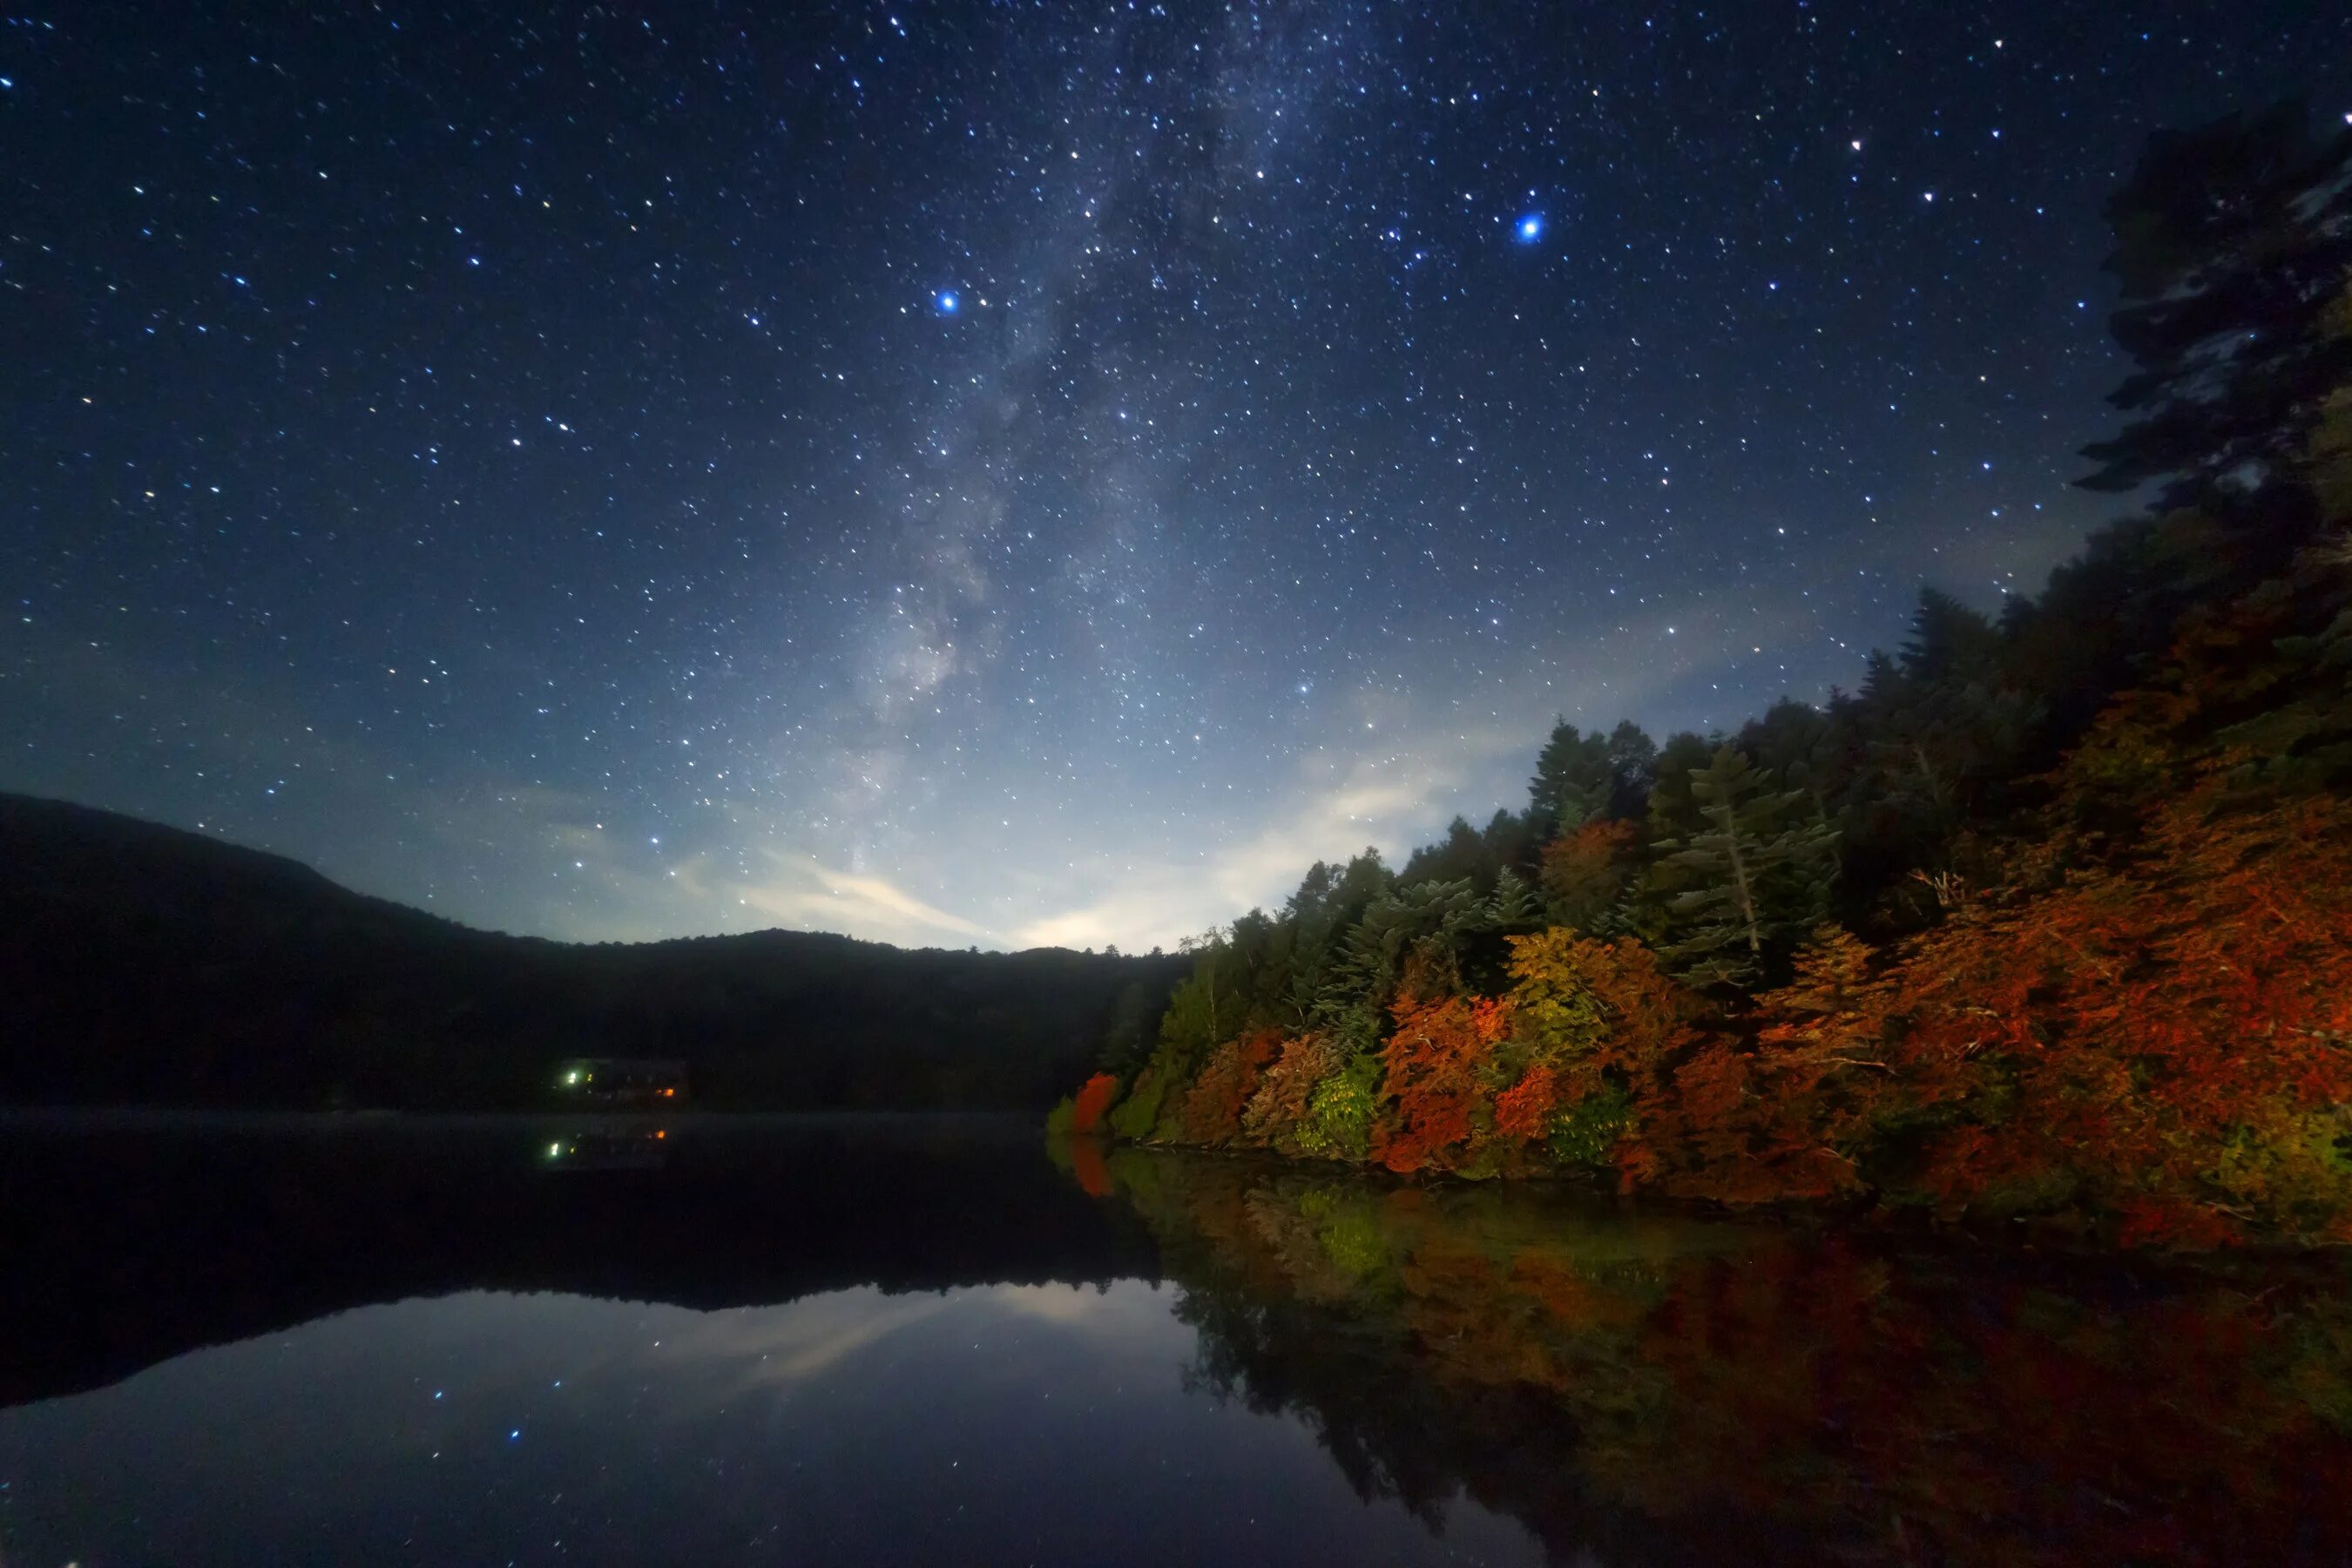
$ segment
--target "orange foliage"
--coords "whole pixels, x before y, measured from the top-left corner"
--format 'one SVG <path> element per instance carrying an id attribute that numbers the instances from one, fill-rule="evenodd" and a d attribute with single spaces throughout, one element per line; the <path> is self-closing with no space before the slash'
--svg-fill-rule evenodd
<path id="1" fill-rule="evenodd" d="M 1395 1121 L 1380 1129 L 1373 1152 L 1391 1171 L 1405 1172 L 1455 1163 L 1473 1135 L 1473 1112 L 1482 1092 L 1476 1072 L 1510 1031 L 1512 1008 L 1507 1001 L 1454 998 L 1433 1002 L 1401 1000 L 1395 1006 L 1395 1029 L 1384 1052 L 1383 1094 L 1396 1101 Z"/>
<path id="2" fill-rule="evenodd" d="M 1557 1074 L 1551 1067 L 1539 1063 L 1528 1068 L 1517 1084 L 1496 1098 L 1495 1125 L 1499 1132 L 1525 1140 L 1536 1140 L 1545 1135 L 1551 1113 L 1559 1103 L 1559 1086 Z"/>
<path id="3" fill-rule="evenodd" d="M 1071 1123 L 1072 1131 L 1080 1134 L 1100 1131 L 1104 1115 L 1117 1096 L 1120 1087 L 1120 1080 L 1114 1075 L 1100 1072 L 1088 1079 L 1076 1095 Z"/>
<path id="4" fill-rule="evenodd" d="M 1538 884 L 1569 925 L 1581 927 L 1614 903 L 1633 874 L 1636 830 L 1633 822 L 1618 819 L 1594 819 L 1549 843 L 1543 847 Z"/>
<path id="5" fill-rule="evenodd" d="M 1512 999 L 1519 1032 L 1534 1051 L 1536 1064 L 1553 1069 L 1549 1088 L 1532 1088 L 1512 1111 L 1515 1124 L 1523 1125 L 1537 1099 L 1548 1093 L 1556 1106 L 1570 1105 L 1613 1087 L 1628 1096 L 1633 1115 L 1608 1156 L 1627 1186 L 1650 1179 L 1662 1166 L 1656 1134 L 1671 1121 L 1672 1068 L 1692 1046 L 1690 1022 L 1699 1005 L 1697 996 L 1663 972 L 1652 950 L 1631 939 L 1598 941 L 1556 926 L 1538 933 L 1509 938 Z"/>
<path id="6" fill-rule="evenodd" d="M 2203 605 L 2185 617 L 2179 634 L 2147 682 L 2116 696 L 2055 774 L 2061 820 L 2089 846 L 2119 828 L 2126 833 L 2159 802 L 2192 795 L 2221 755 L 2222 737 L 2249 714 L 2263 713 L 2262 755 L 2234 761 L 2285 763 L 2315 720 L 2322 729 L 2340 724 L 2342 690 L 2282 651 L 2311 607 L 2284 584 L 2274 583 L 2226 605 Z"/>
<path id="7" fill-rule="evenodd" d="M 1291 1135 L 1307 1113 L 1312 1093 L 1322 1079 L 1340 1067 L 1344 1055 L 1337 1044 L 1322 1036 L 1310 1034 L 1282 1040 L 1277 1059 L 1266 1069 L 1256 1090 L 1244 1108 L 1241 1124 L 1247 1142 L 1289 1148 Z"/>
<path id="8" fill-rule="evenodd" d="M 1788 987 L 1758 998 L 1759 1015 L 1777 1020 L 1762 1030 L 1751 1049 L 1727 1039 L 1711 1042 L 1676 1069 L 1674 1125 L 1678 1169 L 1666 1182 L 1669 1191 L 1736 1203 L 1840 1196 L 1863 1186 L 1857 1159 L 1886 1110 L 1895 1079 L 1882 1047 L 1890 986 L 1870 975 L 1871 949 L 1840 927 L 1825 924 L 1796 956 L 1796 976 Z"/>
<path id="9" fill-rule="evenodd" d="M 1255 1030 L 1214 1048 L 1186 1092 L 1180 1122 L 1183 1141 L 1199 1143 L 1223 1143 L 1231 1141 L 1239 1131 L 1241 1113 L 1257 1089 L 1265 1067 L 1274 1058 L 1281 1044 L 1280 1037 L 1271 1030 Z"/>
<path id="10" fill-rule="evenodd" d="M 1958 1124 L 1930 1138 L 1919 1178 L 1925 1189 L 1954 1208 L 2009 1189 L 2082 1186 L 2097 1205 L 2126 1215 L 2126 1240 L 2209 1242 L 2231 1237 L 2255 1218 L 2348 1240 L 2343 1105 L 2352 1094 L 2352 802 L 2323 797 L 2208 822 L 2196 796 L 2157 812 L 2140 861 L 2077 877 L 2051 893 L 1967 915 L 1916 942 L 1893 973 L 1887 1006 L 1905 1025 L 1892 1064 L 1918 1104 L 1956 1106 Z"/>
<path id="11" fill-rule="evenodd" d="M 1394 1171 L 1499 1171 L 1527 1162 L 1614 1164 L 1623 1184 L 1736 1203 L 1880 1194 L 1950 1215 L 2076 1211 L 2115 1219 L 2126 1243 L 2210 1245 L 2265 1236 L 2352 1243 L 2352 800 L 2327 795 L 2246 805 L 2246 770 L 2216 754 L 2188 795 L 2142 789 L 2117 724 L 2109 752 L 2069 763 L 2059 816 L 2077 826 L 2013 857 L 2021 884 L 1972 896 L 1940 926 L 1881 952 L 1831 924 L 1798 952 L 1790 983 L 1699 1030 L 1700 1004 L 1637 941 L 1593 941 L 1562 926 L 1510 939 L 1508 998 L 1433 995 L 1408 985 L 1394 1003 L 1370 1156 Z M 1347 1059 L 1336 1041 L 1257 1030 L 1217 1047 L 1183 1093 L 1176 1121 L 1184 1142 L 1265 1143 L 1291 1151 L 1314 1092 Z M 1079 1091 L 1073 1127 L 1097 1128 L 1119 1087 L 1100 1074 Z"/>
<path id="12" fill-rule="evenodd" d="M 1713 1039 L 1681 1061 L 1649 1130 L 1666 1156 L 1667 1190 L 1733 1202 L 1827 1198 L 1880 1184 L 1953 1214 L 2078 1208 L 2118 1217 L 2125 1243 L 2215 1245 L 2265 1233 L 2352 1241 L 2352 803 L 2326 796 L 2217 815 L 2217 784 L 2147 812 L 2134 826 L 2132 858 L 2066 877 L 2042 890 L 1977 901 L 1896 951 L 1882 970 L 1856 939 L 1827 927 L 1800 956 L 1795 982 L 1757 1000 L 1765 1025 L 1751 1040 Z"/>

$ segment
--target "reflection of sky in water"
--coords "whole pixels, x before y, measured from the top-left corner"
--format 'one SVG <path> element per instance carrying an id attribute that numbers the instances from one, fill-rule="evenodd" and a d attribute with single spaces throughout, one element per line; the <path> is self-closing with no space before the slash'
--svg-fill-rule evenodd
<path id="1" fill-rule="evenodd" d="M 474 1293 L 362 1309 L 268 1337 L 179 1357 L 108 1389 L 0 1413 L 0 1541 L 11 1563 L 150 1562 L 945 1561 L 980 1562 L 1538 1562 L 1541 1552 L 1520 1526 L 1462 1501 L 1436 1539 L 1392 1502 L 1360 1502 L 1302 1422 L 1221 1405 L 1182 1388 L 1195 1335 L 1170 1314 L 1174 1291 L 1129 1279 L 1103 1289 L 1008 1285 L 893 1296 L 861 1288 L 771 1307 L 709 1312 L 568 1296 Z"/>

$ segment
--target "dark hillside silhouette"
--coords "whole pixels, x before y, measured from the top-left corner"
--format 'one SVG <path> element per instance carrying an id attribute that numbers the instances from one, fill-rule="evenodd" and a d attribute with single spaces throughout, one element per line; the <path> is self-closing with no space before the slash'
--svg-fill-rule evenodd
<path id="1" fill-rule="evenodd" d="M 781 931 L 643 944 L 576 945 L 485 932 L 343 889 L 299 863 L 182 831 L 63 803 L 0 795 L 0 1102 L 512 1109 L 547 1103 L 555 1063 L 577 1056 L 658 1056 L 687 1060 L 697 1103 L 712 1108 L 1039 1107 L 1102 1051 L 1115 1028 L 1150 1029 L 1185 961 L 1037 950 L 1015 953 L 911 951 L 836 936 Z"/>

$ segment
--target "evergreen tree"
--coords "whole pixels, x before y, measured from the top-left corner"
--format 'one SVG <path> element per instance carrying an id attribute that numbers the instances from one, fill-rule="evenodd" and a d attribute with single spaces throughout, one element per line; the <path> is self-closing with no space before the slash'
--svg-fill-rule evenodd
<path id="1" fill-rule="evenodd" d="M 1598 731 L 1580 732 L 1571 722 L 1559 722 L 1539 754 L 1530 784 L 1529 819 L 1538 841 L 1571 832 L 1595 818 L 1637 816 L 1643 813 L 1658 763 L 1658 748 L 1638 726 L 1626 720 L 1606 735 Z"/>
<path id="2" fill-rule="evenodd" d="M 2113 335 L 2139 368 L 2109 399 L 2136 418 L 2115 438 L 2084 448 L 2099 468 L 2081 483 L 2093 489 L 2120 491 L 2161 479 L 2165 505 L 2211 504 L 2227 490 L 2263 490 L 2294 474 L 2325 399 L 2352 374 L 2352 342 L 2322 330 L 2352 262 L 2352 131 L 2315 142 L 2304 104 L 2294 102 L 2152 138 L 2132 177 L 2107 206 L 2118 244 L 2105 267 L 2120 279 L 2125 303 L 2112 320 Z"/>
<path id="3" fill-rule="evenodd" d="M 1637 819 L 1644 814 L 1648 796 L 1656 777 L 1659 760 L 1659 746 L 1633 721 L 1621 721 L 1609 735 L 1607 748 L 1612 776 L 1610 816 L 1621 819 Z"/>
<path id="4" fill-rule="evenodd" d="M 1693 773 L 1705 770 L 1720 742 L 1686 731 L 1670 736 L 1659 752 L 1655 777 L 1646 802 L 1647 826 L 1653 842 L 1680 837 L 1705 826 L 1692 787 Z"/>
<path id="5" fill-rule="evenodd" d="M 1514 870 L 1507 868 L 1499 875 L 1496 887 L 1478 911 L 1481 930 L 1501 932 L 1519 932 L 1542 925 L 1545 912 L 1534 889 Z"/>
<path id="6" fill-rule="evenodd" d="M 1304 1027 L 1316 1016 L 1329 979 L 1328 969 L 1340 956 L 1346 935 L 1362 917 L 1370 903 L 1391 889 L 1393 879 L 1375 848 L 1368 847 L 1341 868 L 1318 861 L 1285 906 L 1284 920 L 1294 934 L 1289 952 L 1282 1022 L 1286 1027 Z"/>
<path id="7" fill-rule="evenodd" d="M 2352 564 L 2352 547 L 2347 547 L 2345 530 L 2352 524 L 2352 374 L 2340 378 L 2323 398 L 2307 446 L 2304 471 L 2316 503 L 2322 526 L 2334 531 L 2330 552 L 2339 564 Z M 2352 271 L 2348 271 L 2334 300 L 2322 314 L 2320 329 L 2332 354 L 2352 346 Z"/>
<path id="8" fill-rule="evenodd" d="M 1597 731 L 1587 734 L 1565 721 L 1558 723 L 1540 752 L 1529 784 L 1530 810 L 1542 821 L 1549 835 L 1570 831 L 1608 808 L 1614 776 L 1608 754 L 1608 738 Z"/>
<path id="9" fill-rule="evenodd" d="M 1524 877 L 1532 875 L 1539 863 L 1542 835 L 1533 811 L 1516 813 L 1498 808 L 1481 834 L 1489 862 L 1497 868 L 1497 878 L 1516 872 Z"/>
<path id="10" fill-rule="evenodd" d="M 1999 666 L 2001 636 L 1987 616 L 1966 606 L 1950 595 L 1928 585 L 1920 590 L 1910 635 L 1899 650 L 1900 668 L 1906 679 L 1914 685 L 1958 684 L 1993 679 Z"/>
<path id="11" fill-rule="evenodd" d="M 1820 817 L 1802 790 L 1780 790 L 1769 771 L 1754 768 L 1745 754 L 1727 745 L 1717 750 L 1705 768 L 1691 769 L 1690 789 L 1703 829 L 1657 845 L 1664 864 L 1683 871 L 1691 884 L 1668 900 L 1662 957 L 1685 978 L 1697 984 L 1753 984 L 1776 952 L 1822 919 L 1834 870 L 1835 831 Z"/>
<path id="12" fill-rule="evenodd" d="M 1415 850 L 1398 877 L 1400 884 L 1410 885 L 1426 881 L 1467 881 L 1479 890 L 1490 889 L 1507 861 L 1503 857 L 1510 847 L 1506 837 L 1496 835 L 1493 826 L 1484 835 L 1464 817 L 1457 816 L 1450 822 L 1444 840 Z M 1507 814 L 1501 814 L 1507 824 Z"/>

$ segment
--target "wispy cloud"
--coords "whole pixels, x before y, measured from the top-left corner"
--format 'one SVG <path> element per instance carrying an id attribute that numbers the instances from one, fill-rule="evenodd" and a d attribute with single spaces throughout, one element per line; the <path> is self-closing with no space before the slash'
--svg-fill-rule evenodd
<path id="1" fill-rule="evenodd" d="M 559 913 L 556 920 L 582 938 L 642 940 L 774 926 L 841 933 L 907 946 L 937 945 L 948 936 L 992 945 L 996 938 L 988 927 L 936 905 L 877 873 L 839 870 L 806 854 L 772 847 L 727 860 L 708 853 L 683 856 L 666 867 L 631 863 L 602 836 L 561 827 L 556 830 L 600 891 L 596 903 L 574 916 Z"/>
<path id="2" fill-rule="evenodd" d="M 767 879 L 736 884 L 737 896 L 749 905 L 792 925 L 866 933 L 879 929 L 935 934 L 942 932 L 978 937 L 989 934 L 983 926 L 939 908 L 877 876 L 834 870 L 811 858 L 771 850 L 765 855 L 772 872 Z"/>
<path id="3" fill-rule="evenodd" d="M 1496 724 L 1405 748 L 1386 748 L 1342 760 L 1328 751 L 1315 753 L 1281 793 L 1277 805 L 1254 832 L 1195 858 L 1122 859 L 1101 857 L 1061 879 L 1101 889 L 1084 901 L 1026 921 L 1013 931 L 1014 945 L 1095 946 L 1108 942 L 1164 946 L 1285 895 L 1314 860 L 1344 859 L 1370 845 L 1394 860 L 1453 815 L 1465 789 L 1491 773 L 1497 760 L 1529 749 L 1529 738 L 1517 727 Z"/>

